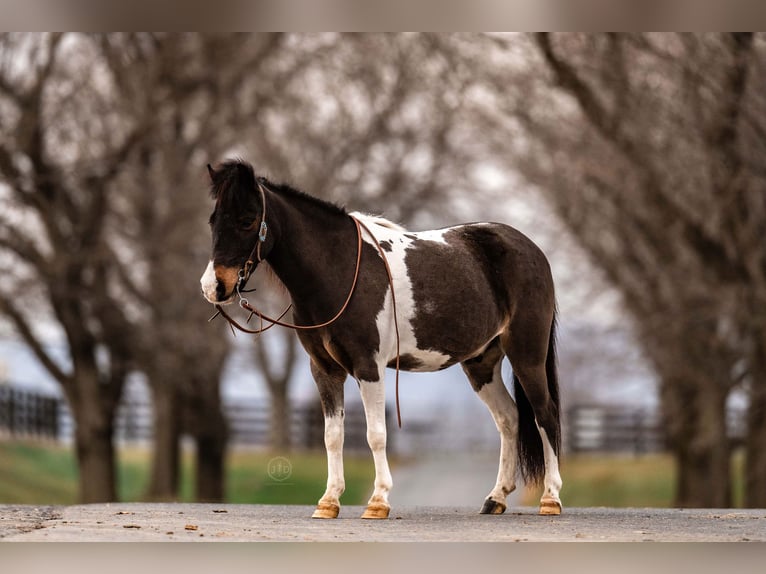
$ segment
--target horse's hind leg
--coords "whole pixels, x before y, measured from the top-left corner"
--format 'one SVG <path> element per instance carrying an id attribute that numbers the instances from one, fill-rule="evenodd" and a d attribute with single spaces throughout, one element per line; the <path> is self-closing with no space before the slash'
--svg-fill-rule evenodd
<path id="1" fill-rule="evenodd" d="M 321 366 L 312 358 L 311 365 L 311 371 L 319 391 L 325 422 L 324 438 L 327 456 L 328 472 L 326 491 L 320 499 L 312 516 L 314 518 L 335 518 L 339 515 L 340 505 L 339 499 L 345 488 L 343 461 L 344 423 L 344 400 L 343 385 L 347 374 L 341 368 L 333 368 L 328 365 Z"/>
<path id="2" fill-rule="evenodd" d="M 519 432 L 523 446 L 520 459 L 527 478 L 535 482 L 542 478 L 544 490 L 540 503 L 540 514 L 556 515 L 561 513 L 560 491 L 563 485 L 559 470 L 558 449 L 560 430 L 558 399 L 551 392 L 557 385 L 554 364 L 553 347 L 549 348 L 552 338 L 551 330 L 552 318 L 520 313 L 514 320 L 509 331 L 501 335 L 501 342 L 513 369 L 516 386 L 516 398 L 519 408 Z"/>
<path id="3" fill-rule="evenodd" d="M 485 500 L 480 513 L 485 514 L 502 514 L 506 509 L 506 498 L 515 488 L 515 482 L 517 451 L 517 433 L 518 417 L 516 405 L 507 390 L 502 380 L 501 369 L 503 353 L 496 339 L 483 353 L 462 363 L 462 367 L 475 391 L 489 409 L 501 437 L 500 457 L 496 484 Z"/>
<path id="4" fill-rule="evenodd" d="M 544 488 L 540 503 L 539 513 L 543 515 L 560 515 L 562 508 L 560 497 L 560 491 L 562 487 L 562 480 L 560 475 L 558 455 L 551 439 L 554 435 L 557 422 L 554 417 L 550 399 L 544 396 L 543 385 L 548 385 L 544 367 L 515 367 L 515 372 L 534 412 L 536 425 L 542 445 L 542 451 L 544 463 L 544 471 L 543 482 Z"/>

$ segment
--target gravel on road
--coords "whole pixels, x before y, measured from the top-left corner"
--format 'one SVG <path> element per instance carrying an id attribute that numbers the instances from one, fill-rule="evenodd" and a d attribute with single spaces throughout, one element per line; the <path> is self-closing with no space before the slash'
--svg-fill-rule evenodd
<path id="1" fill-rule="evenodd" d="M 362 506 L 342 506 L 340 518 L 333 520 L 310 519 L 313 506 L 244 505 L 176 503 L 113 503 L 60 507 L 0 506 L 0 537 L 4 541 L 360 541 L 398 542 L 456 541 L 473 542 L 576 541 L 608 541 L 619 542 L 660 541 L 696 542 L 709 541 L 766 541 L 766 510 L 714 509 L 641 509 L 565 508 L 563 515 L 556 517 L 537 516 L 535 507 L 513 507 L 500 516 L 479 515 L 475 507 L 393 507 L 389 520 L 361 520 Z"/>

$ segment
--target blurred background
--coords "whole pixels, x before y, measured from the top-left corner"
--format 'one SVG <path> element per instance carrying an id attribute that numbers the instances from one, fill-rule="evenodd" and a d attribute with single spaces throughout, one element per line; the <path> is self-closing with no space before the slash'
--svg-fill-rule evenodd
<path id="1" fill-rule="evenodd" d="M 65 503 L 122 500 L 186 500 L 314 504 L 324 490 L 325 473 L 321 409 L 304 354 L 292 332 L 276 328 L 259 338 L 232 337 L 222 322 L 206 323 L 212 309 L 200 295 L 199 280 L 210 255 L 206 164 L 237 155 L 252 163 L 258 173 L 354 209 L 376 213 L 417 230 L 480 220 L 503 221 L 521 230 L 542 247 L 552 263 L 560 311 L 560 365 L 564 424 L 563 505 L 766 507 L 766 36 L 754 34 L 553 34 L 467 35 L 133 34 L 0 34 L 0 503 Z M 437 374 L 401 375 L 402 430 L 389 420 L 389 450 L 394 468 L 392 504 L 479 504 L 494 483 L 499 444 L 492 420 L 457 366 Z M 371 490 L 374 473 L 356 386 L 347 382 L 346 503 L 363 503 Z M 258 277 L 258 305 L 276 310 L 285 300 Z M 514 494 L 516 503 L 533 504 L 539 493 L 533 487 Z"/>

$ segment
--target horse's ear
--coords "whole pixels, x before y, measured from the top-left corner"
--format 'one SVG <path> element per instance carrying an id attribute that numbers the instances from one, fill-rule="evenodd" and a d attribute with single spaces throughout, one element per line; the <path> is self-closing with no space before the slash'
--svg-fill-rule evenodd
<path id="1" fill-rule="evenodd" d="M 208 163 L 207 165 L 207 169 L 212 183 L 213 182 L 214 182 L 216 174 L 216 173 L 212 166 Z"/>

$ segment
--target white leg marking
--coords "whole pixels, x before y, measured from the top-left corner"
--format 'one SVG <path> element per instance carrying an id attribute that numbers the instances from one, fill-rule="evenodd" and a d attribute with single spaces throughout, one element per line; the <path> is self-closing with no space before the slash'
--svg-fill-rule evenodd
<path id="1" fill-rule="evenodd" d="M 376 382 L 359 381 L 362 400 L 364 406 L 367 424 L 367 435 L 368 443 L 372 451 L 375 467 L 375 474 L 374 491 L 368 504 L 383 504 L 388 506 L 388 496 L 392 486 L 392 479 L 386 455 L 386 442 L 385 397 L 385 384 L 382 375 L 380 380 Z"/>
<path id="2" fill-rule="evenodd" d="M 325 417 L 325 427 L 324 438 L 327 456 L 328 468 L 328 476 L 326 490 L 319 502 L 324 502 L 339 505 L 339 498 L 345 489 L 344 469 L 343 464 L 344 420 L 344 415 L 342 411 L 335 416 Z"/>
<path id="3" fill-rule="evenodd" d="M 216 294 L 217 280 L 212 260 L 210 260 L 200 280 L 203 294 L 208 301 L 216 304 L 217 300 Z"/>
<path id="4" fill-rule="evenodd" d="M 516 489 L 515 482 L 517 454 L 518 411 L 515 403 L 503 383 L 501 372 L 502 362 L 498 361 L 494 369 L 492 382 L 483 386 L 477 394 L 489 409 L 500 435 L 501 441 L 500 457 L 496 485 L 487 497 L 497 502 L 505 504 L 506 496 Z"/>
<path id="5" fill-rule="evenodd" d="M 559 470 L 559 462 L 557 457 L 544 429 L 538 425 L 538 429 L 542 440 L 545 466 L 544 491 L 541 500 L 554 500 L 560 504 L 560 492 L 563 485 Z"/>

